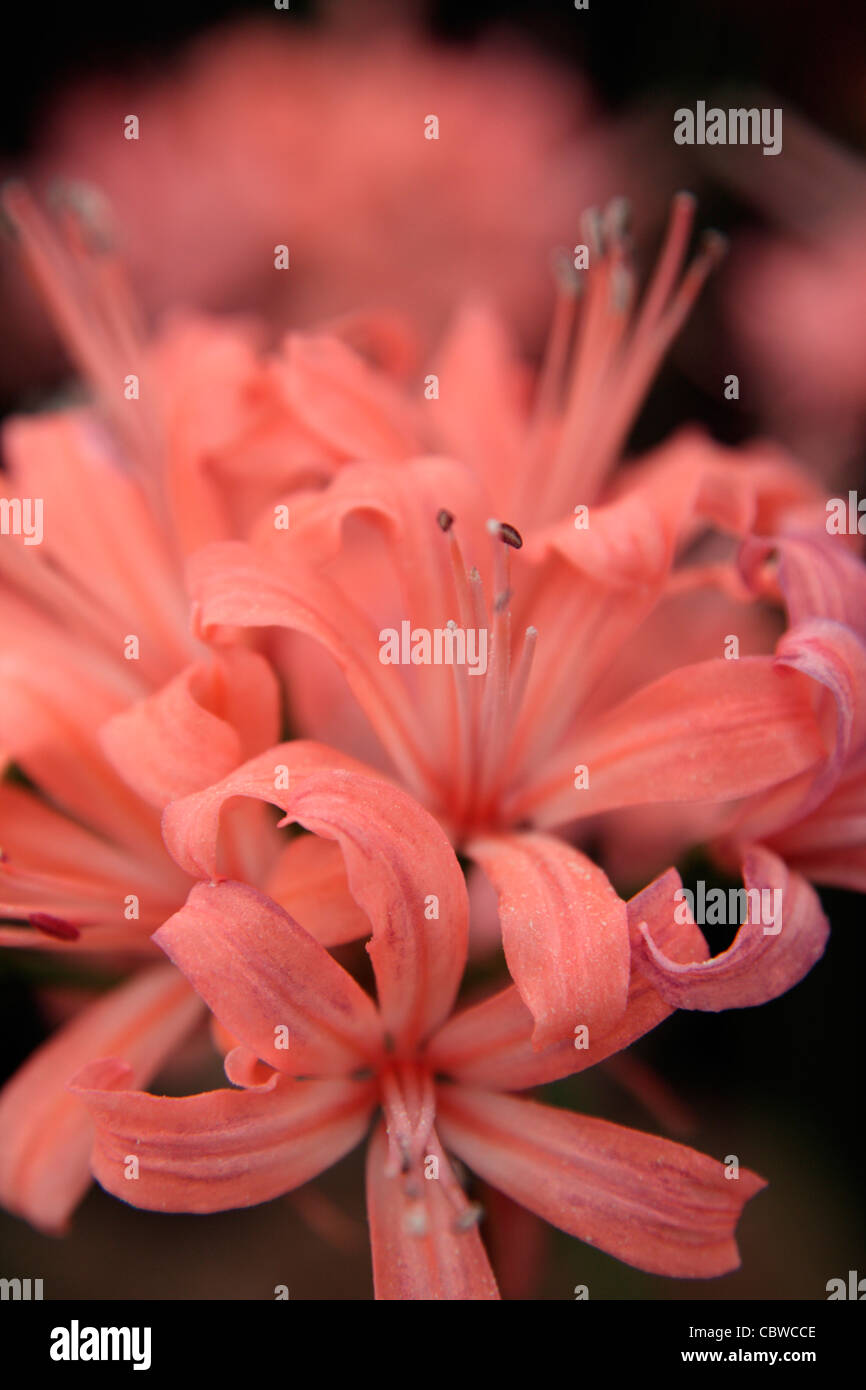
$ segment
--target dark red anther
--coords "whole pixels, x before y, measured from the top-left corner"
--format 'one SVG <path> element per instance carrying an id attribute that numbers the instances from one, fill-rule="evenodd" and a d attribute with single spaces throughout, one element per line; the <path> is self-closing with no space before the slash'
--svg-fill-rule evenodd
<path id="1" fill-rule="evenodd" d="M 70 941 L 78 940 L 80 936 L 79 928 L 64 919 L 43 912 L 37 912 L 29 915 L 28 919 L 31 925 L 47 935 L 61 940 Z"/>
<path id="2" fill-rule="evenodd" d="M 437 513 L 437 522 L 442 531 L 447 533 L 453 525 L 455 520 L 454 515 L 444 508 Z"/>

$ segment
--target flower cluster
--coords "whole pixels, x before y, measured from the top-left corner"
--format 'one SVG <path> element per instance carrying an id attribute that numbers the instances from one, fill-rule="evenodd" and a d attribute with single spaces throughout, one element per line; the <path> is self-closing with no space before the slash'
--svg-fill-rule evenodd
<path id="1" fill-rule="evenodd" d="M 642 1269 L 674 1277 L 713 1277 L 737 1267 L 736 1222 L 764 1179 L 670 1141 L 520 1096 L 616 1055 L 675 1011 L 757 1006 L 797 984 L 822 954 L 830 931 L 813 883 L 866 889 L 866 574 L 853 537 L 827 535 L 821 489 L 781 451 L 764 441 L 732 449 L 691 428 L 624 466 L 622 450 L 652 378 L 722 249 L 711 235 L 688 262 L 694 204 L 678 195 L 654 275 L 640 293 L 620 203 L 588 221 L 588 269 L 561 274 L 548 348 L 534 379 L 491 312 L 466 304 L 418 387 L 335 331 L 290 335 L 272 352 L 237 323 L 183 316 L 152 337 L 140 332 L 119 265 L 79 202 L 66 205 L 59 228 L 16 186 L 6 192 L 6 214 L 89 390 L 87 402 L 13 420 L 5 428 L 1 515 L 14 519 L 14 499 L 41 499 L 45 534 L 35 546 L 9 526 L 0 540 L 0 747 L 8 774 L 0 786 L 0 944 L 97 966 L 114 981 L 55 1031 L 0 1092 L 0 1201 L 44 1230 L 62 1231 L 91 1180 L 136 1207 L 204 1213 L 268 1201 L 311 1180 L 366 1138 L 368 1210 L 377 1298 L 499 1298 L 472 1183 L 480 1181 L 564 1231 Z M 745 883 L 744 901 L 779 895 L 771 927 L 747 910 L 731 945 L 715 957 L 688 910 L 673 859 L 699 844 Z M 145 1090 L 205 1022 L 225 1064 L 225 1088 L 180 1098 Z M 463 982 L 469 956 L 503 976 L 478 997 Z M 625 899 L 611 882 L 625 861 L 647 884 Z M 376 994 L 359 966 L 366 941 Z"/>

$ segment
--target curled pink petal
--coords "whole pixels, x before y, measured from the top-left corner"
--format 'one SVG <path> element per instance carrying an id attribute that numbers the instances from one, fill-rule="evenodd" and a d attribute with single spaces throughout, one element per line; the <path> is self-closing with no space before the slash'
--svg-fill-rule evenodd
<path id="1" fill-rule="evenodd" d="M 225 1028 L 276 1069 L 295 1075 L 339 1075 L 358 1067 L 381 1047 L 381 1028 L 373 1002 L 349 974 L 278 905 L 246 884 L 224 881 L 218 884 L 197 884 L 185 905 L 155 933 L 154 940 L 184 973 Z"/>
<path id="2" fill-rule="evenodd" d="M 169 806 L 163 820 L 166 843 L 177 860 L 191 872 L 214 875 L 220 810 L 232 797 L 249 796 L 270 801 L 315 834 L 339 842 L 345 861 L 350 893 L 371 924 L 372 939 L 368 946 L 376 974 L 381 1011 L 386 1030 L 403 1045 L 416 1044 L 444 1020 L 453 1003 L 466 959 L 468 931 L 468 902 L 463 875 L 449 842 L 433 818 L 405 792 L 382 780 L 345 768 L 346 758 L 316 745 L 293 743 L 278 746 L 214 786 Z"/>
<path id="3" fill-rule="evenodd" d="M 240 648 L 215 655 L 214 661 L 189 667 L 155 694 L 111 719 L 101 730 L 102 744 L 114 767 L 143 798 L 160 810 L 170 801 L 218 781 L 241 762 L 274 743 L 279 732 L 279 690 L 275 676 L 264 658 Z"/>
<path id="4" fill-rule="evenodd" d="M 254 1089 L 213 1091 L 190 1097 L 157 1097 L 130 1088 L 131 1070 L 115 1060 L 94 1062 L 73 1077 L 72 1092 L 88 1106 L 96 1126 L 92 1174 L 111 1194 L 147 1210 L 205 1213 L 260 1204 L 299 1186 L 330 1166 L 357 1145 L 367 1127 L 374 1100 L 370 1083 L 341 1080 L 299 1081 L 274 1073 L 268 1084 Z"/>
<path id="5" fill-rule="evenodd" d="M 709 960 L 686 963 L 671 961 L 655 942 L 647 925 L 642 923 L 634 950 L 638 967 L 652 982 L 659 994 L 673 1007 L 714 1011 L 761 1004 L 779 996 L 801 980 L 823 954 L 829 934 L 829 925 L 813 887 L 798 873 L 790 873 L 783 861 L 761 845 L 748 852 L 742 867 L 747 891 L 760 895 L 748 902 L 770 907 L 769 920 L 743 921 L 732 945 L 725 952 Z M 671 901 L 672 912 L 681 906 Z"/>

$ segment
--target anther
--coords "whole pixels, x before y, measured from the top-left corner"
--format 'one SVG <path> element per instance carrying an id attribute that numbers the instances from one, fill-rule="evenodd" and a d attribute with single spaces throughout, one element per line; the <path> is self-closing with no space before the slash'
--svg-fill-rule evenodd
<path id="1" fill-rule="evenodd" d="M 418 1207 L 408 1210 L 404 1215 L 404 1228 L 409 1235 L 416 1237 L 426 1236 L 428 1229 L 428 1223 L 426 1211 L 423 1207 Z"/>
<path id="2" fill-rule="evenodd" d="M 455 520 L 454 515 L 446 509 L 442 508 L 437 512 L 437 522 L 442 531 L 446 533 L 451 530 Z"/>
<path id="3" fill-rule="evenodd" d="M 600 255 L 604 253 L 603 229 L 601 216 L 597 207 L 586 209 L 581 219 L 582 234 L 594 255 Z"/>
<path id="4" fill-rule="evenodd" d="M 512 525 L 508 523 L 499 523 L 499 533 L 500 537 L 504 543 L 515 549 L 521 549 L 524 542 L 519 531 Z"/>
<path id="5" fill-rule="evenodd" d="M 79 928 L 64 919 L 45 913 L 37 912 L 29 915 L 29 923 L 37 929 L 50 936 L 60 940 L 71 941 L 78 940 L 81 934 Z"/>
<path id="6" fill-rule="evenodd" d="M 716 229 L 711 228 L 704 231 L 700 239 L 700 249 L 715 262 L 719 261 L 726 255 L 729 245 L 729 239 Z"/>
<path id="7" fill-rule="evenodd" d="M 631 219 L 631 207 L 628 199 L 621 197 L 616 197 L 609 202 L 602 215 L 602 224 L 605 237 L 611 244 L 621 244 L 628 232 Z"/>
<path id="8" fill-rule="evenodd" d="M 59 213 L 70 213 L 75 217 L 79 230 L 89 238 L 89 248 L 98 253 L 106 253 L 113 250 L 116 240 L 109 203 L 99 189 L 82 181 L 62 179 L 56 179 L 49 188 L 46 195 L 49 206 Z"/>
<path id="9" fill-rule="evenodd" d="M 460 1232 L 468 1231 L 481 1222 L 484 1217 L 484 1210 L 480 1203 L 471 1203 L 459 1213 L 455 1222 L 455 1229 Z"/>
<path id="10" fill-rule="evenodd" d="M 586 272 L 575 267 L 572 255 L 565 247 L 557 247 L 550 253 L 549 264 L 556 288 L 563 294 L 571 298 L 575 297 L 583 291 L 585 275 Z"/>

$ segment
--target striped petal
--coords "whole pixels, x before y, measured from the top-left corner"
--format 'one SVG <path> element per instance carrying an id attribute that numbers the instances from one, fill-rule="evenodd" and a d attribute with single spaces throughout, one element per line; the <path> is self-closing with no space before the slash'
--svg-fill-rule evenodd
<path id="1" fill-rule="evenodd" d="M 642 1270 L 677 1278 L 712 1278 L 737 1268 L 739 1259 L 734 1232 L 744 1204 L 766 1184 L 747 1168 L 730 1178 L 722 1164 L 683 1145 L 615 1125 L 512 1097 L 458 1087 L 441 1086 L 438 1097 L 437 1123 L 444 1142 L 484 1179 L 555 1226 Z"/>

